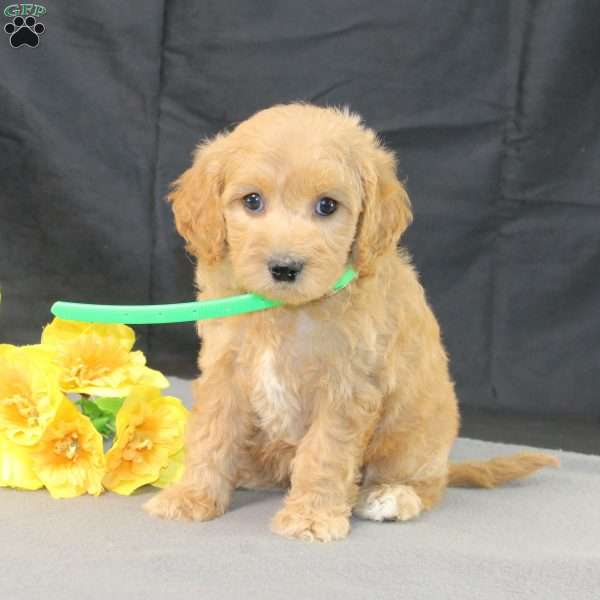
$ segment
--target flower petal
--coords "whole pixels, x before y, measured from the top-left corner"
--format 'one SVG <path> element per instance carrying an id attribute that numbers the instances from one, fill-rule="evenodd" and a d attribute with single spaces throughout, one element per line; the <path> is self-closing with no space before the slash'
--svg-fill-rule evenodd
<path id="1" fill-rule="evenodd" d="M 180 480 L 184 471 L 184 451 L 182 448 L 180 451 L 170 457 L 167 466 L 161 469 L 158 479 L 151 484 L 155 487 L 164 488 L 171 484 Z"/>
<path id="2" fill-rule="evenodd" d="M 178 464 L 183 450 L 185 428 L 189 413 L 178 398 L 162 396 L 157 388 L 148 386 L 135 386 L 124 402 L 116 417 L 116 437 L 113 445 L 107 454 L 107 474 L 103 480 L 106 488 L 121 494 L 129 494 L 139 487 L 159 480 L 168 482 L 180 472 Z"/>
<path id="3" fill-rule="evenodd" d="M 11 442 L 5 437 L 0 434 L 0 487 L 10 487 L 19 489 L 36 490 L 44 486 L 34 472 L 29 451 L 26 447 L 20 446 Z"/>
<path id="4" fill-rule="evenodd" d="M 123 350 L 129 353 L 135 342 L 135 334 L 132 328 L 125 325 L 117 324 L 108 324 L 86 323 L 56 318 L 44 328 L 42 335 L 41 344 L 48 345 L 61 346 L 81 336 L 95 336 L 116 339 Z"/>
<path id="5" fill-rule="evenodd" d="M 104 478 L 103 483 L 106 488 L 121 495 L 131 495 L 136 489 L 156 481 L 160 474 L 161 470 L 161 465 L 167 465 L 169 460 L 166 450 L 160 448 L 156 448 L 147 462 L 141 463 L 137 463 L 124 460 L 121 449 L 113 447 L 107 454 L 108 471 Z"/>
<path id="6" fill-rule="evenodd" d="M 160 372 L 147 367 L 145 355 L 139 351 L 131 352 L 136 337 L 132 329 L 124 325 L 111 325 L 75 322 L 56 319 L 45 328 L 42 337 L 42 344 L 55 349 L 62 369 L 61 384 L 63 391 L 105 397 L 123 396 L 128 394 L 134 386 L 139 384 L 150 385 L 162 388 L 168 386 L 169 382 Z"/>
<path id="7" fill-rule="evenodd" d="M 106 460 L 104 455 L 102 438 L 87 417 L 81 414 L 69 400 L 65 399 L 59 408 L 52 423 L 47 428 L 39 443 L 31 449 L 34 470 L 36 474 L 54 498 L 70 498 L 86 493 L 98 496 L 102 491 L 102 481 L 106 468 Z"/>
<path id="8" fill-rule="evenodd" d="M 46 428 L 53 418 L 64 396 L 61 391 L 59 382 L 60 370 L 55 361 L 56 356 L 52 349 L 39 346 L 27 346 L 19 347 L 3 345 L 0 352 L 0 433 L 4 434 L 8 440 L 21 445 L 32 445 L 38 442 Z"/>

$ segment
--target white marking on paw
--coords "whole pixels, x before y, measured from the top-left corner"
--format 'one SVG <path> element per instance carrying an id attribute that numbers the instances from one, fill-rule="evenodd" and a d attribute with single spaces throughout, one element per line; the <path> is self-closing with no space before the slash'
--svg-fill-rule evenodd
<path id="1" fill-rule="evenodd" d="M 412 487 L 403 485 L 390 486 L 384 485 L 377 488 L 365 495 L 361 496 L 355 508 L 355 512 L 358 516 L 375 521 L 392 520 L 406 521 L 419 515 L 423 508 L 422 501 Z"/>
<path id="2" fill-rule="evenodd" d="M 356 506 L 355 512 L 360 516 L 366 519 L 377 521 L 395 519 L 397 514 L 398 509 L 397 505 L 396 498 L 393 494 L 388 493 L 374 498 L 369 497 L 362 503 Z"/>

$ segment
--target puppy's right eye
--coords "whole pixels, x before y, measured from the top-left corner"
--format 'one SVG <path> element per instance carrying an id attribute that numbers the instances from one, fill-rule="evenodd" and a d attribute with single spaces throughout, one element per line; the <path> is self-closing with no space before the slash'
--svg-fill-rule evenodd
<path id="1" fill-rule="evenodd" d="M 261 196 L 257 193 L 252 193 L 243 197 L 243 202 L 246 209 L 252 212 L 261 212 L 264 208 L 264 202 Z"/>

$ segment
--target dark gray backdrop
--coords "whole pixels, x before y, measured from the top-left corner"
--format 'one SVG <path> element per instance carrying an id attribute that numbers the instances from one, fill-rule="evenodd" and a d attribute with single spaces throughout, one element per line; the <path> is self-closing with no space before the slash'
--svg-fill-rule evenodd
<path id="1" fill-rule="evenodd" d="M 195 142 L 273 103 L 301 99 L 323 104 L 349 104 L 397 150 L 415 209 L 415 221 L 405 238 L 443 328 L 459 393 L 464 404 L 523 412 L 600 416 L 600 4 L 596 1 L 393 1 L 321 0 L 255 2 L 156 0 L 46 2 L 45 31 L 38 48 L 10 48 L 6 33 L 0 41 L 0 258 L 0 342 L 29 343 L 36 341 L 54 300 L 123 303 L 176 302 L 192 299 L 192 265 L 175 233 L 170 212 L 163 199 L 169 182 L 188 165 Z M 135 328 L 152 365 L 172 373 L 193 374 L 197 347 L 192 324 Z"/>

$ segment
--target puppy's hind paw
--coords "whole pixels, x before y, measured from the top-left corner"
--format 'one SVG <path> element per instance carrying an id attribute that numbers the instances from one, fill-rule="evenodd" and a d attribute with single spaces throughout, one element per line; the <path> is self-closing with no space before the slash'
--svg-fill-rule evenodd
<path id="1" fill-rule="evenodd" d="M 163 519 L 206 521 L 222 515 L 224 511 L 218 507 L 216 501 L 205 494 L 200 490 L 192 486 L 180 484 L 175 484 L 159 493 L 143 505 L 144 510 L 150 514 Z"/>
<path id="2" fill-rule="evenodd" d="M 406 521 L 416 517 L 423 511 L 423 504 L 413 487 L 406 485 L 380 485 L 361 491 L 358 501 L 354 509 L 355 514 L 363 518 L 376 521 L 393 520 Z"/>

